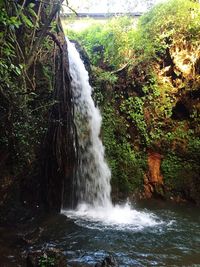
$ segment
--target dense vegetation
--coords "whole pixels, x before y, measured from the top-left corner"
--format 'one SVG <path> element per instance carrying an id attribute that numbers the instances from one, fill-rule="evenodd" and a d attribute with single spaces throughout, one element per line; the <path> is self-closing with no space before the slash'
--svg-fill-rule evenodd
<path id="1" fill-rule="evenodd" d="M 107 158 L 113 173 L 113 191 L 115 196 L 128 195 L 134 192 L 143 191 L 143 183 L 147 184 L 145 191 L 151 195 L 180 199 L 189 199 L 199 204 L 200 181 L 199 170 L 200 132 L 199 124 L 200 70 L 200 5 L 196 1 L 182 0 L 171 0 L 156 6 L 140 18 L 137 23 L 130 17 L 113 18 L 103 25 L 98 23 L 80 32 L 65 31 L 70 38 L 78 40 L 86 50 L 92 64 L 94 96 L 103 113 L 103 128 L 102 132 Z M 161 173 L 155 174 L 153 170 L 158 167 L 152 166 L 151 161 L 152 154 L 162 160 Z M 155 183 L 155 175 L 158 179 Z"/>
<path id="2" fill-rule="evenodd" d="M 79 33 L 66 29 L 66 36 L 81 43 L 81 55 L 87 65 L 94 90 L 93 95 L 95 102 L 101 109 L 103 118 L 102 137 L 106 150 L 106 157 L 112 172 L 112 192 L 114 202 L 128 197 L 143 198 L 156 197 L 181 201 L 189 200 L 200 206 L 200 116 L 200 5 L 197 1 L 187 0 L 170 0 L 165 3 L 157 5 L 137 21 L 130 17 L 114 17 L 104 24 L 93 23 L 91 27 Z M 0 256 L 7 262 L 20 265 L 20 252 L 24 258 L 27 251 L 36 249 L 41 241 L 42 249 L 29 254 L 26 260 L 27 266 L 61 266 L 69 265 L 57 248 L 63 247 L 67 256 L 76 255 L 81 259 L 80 264 L 86 265 L 82 260 L 91 258 L 85 251 L 88 242 L 81 242 L 82 246 L 78 249 L 77 238 L 83 241 L 79 226 L 74 228 L 72 221 L 60 216 L 46 216 L 38 219 L 37 214 L 44 216 L 48 212 L 59 212 L 62 204 L 69 204 L 73 184 L 72 180 L 77 161 L 77 144 L 76 131 L 73 121 L 73 107 L 68 64 L 67 46 L 58 14 L 63 0 L 47 0 L 43 1 L 31 0 L 0 0 L 0 187 L 0 211 L 1 239 Z M 185 223 L 193 221 L 181 216 L 177 220 L 171 234 L 179 226 L 181 233 L 187 233 L 189 241 L 191 236 L 188 227 L 182 228 Z M 110 265 L 111 258 L 106 256 L 101 266 Z M 190 251 L 181 240 L 180 244 L 184 249 L 184 257 Z M 135 234 L 142 240 L 140 230 L 133 228 Z M 98 256 L 103 255 L 106 247 L 94 254 Z M 156 263 L 154 255 L 150 253 L 150 262 Z M 151 231 L 154 245 L 157 232 Z M 178 260 L 179 264 L 181 250 L 176 243 L 178 251 Z M 195 255 L 195 246 L 198 236 L 191 251 Z M 100 248 L 104 243 L 100 233 Z M 166 258 L 168 262 L 175 259 L 172 252 L 171 259 Z M 185 262 L 194 261 L 191 255 Z M 134 264 L 140 263 L 134 256 Z M 151 251 L 151 242 L 146 243 Z M 143 254 L 146 263 L 148 254 Z M 85 238 L 90 241 L 90 234 Z M 134 240 L 128 230 L 127 234 Z M 163 237 L 170 238 L 164 233 Z M 74 261 L 75 266 L 80 263 Z M 180 223 L 183 217 L 185 222 Z M 76 247 L 76 252 L 71 251 Z"/>
<path id="3" fill-rule="evenodd" d="M 0 166 L 1 170 L 0 177 L 0 196 L 1 219 L 6 219 L 16 209 L 20 208 L 25 217 L 23 210 L 30 207 L 36 210 L 42 206 L 48 206 L 59 211 L 61 198 L 60 190 L 62 178 L 67 172 L 63 173 L 63 166 L 73 158 L 73 150 L 67 158 L 68 150 L 73 145 L 73 141 L 65 148 L 66 142 L 70 142 L 71 137 L 67 134 L 71 127 L 71 99 L 70 94 L 66 44 L 59 19 L 57 15 L 61 7 L 61 2 L 51 0 L 44 2 L 38 2 L 34 4 L 32 0 L 26 1 L 0 1 L 0 74 Z M 69 97 L 64 99 L 63 94 Z M 17 216 L 22 216 L 18 211 Z M 53 186 L 54 191 L 50 190 Z"/>
<path id="4" fill-rule="evenodd" d="M 199 170 L 200 133 L 199 122 L 200 52 L 200 6 L 196 1 L 171 0 L 165 3 L 157 5 L 137 21 L 130 17 L 114 17 L 104 24 L 93 23 L 91 27 L 79 33 L 66 29 L 66 33 L 70 38 L 78 41 L 86 51 L 90 59 L 91 79 L 94 89 L 94 99 L 101 109 L 103 116 L 102 136 L 106 149 L 106 156 L 112 171 L 113 199 L 135 195 L 141 197 L 158 196 L 164 198 L 189 199 L 199 204 L 200 181 Z M 0 17 L 0 117 L 1 121 L 0 128 L 0 205 L 4 215 L 6 205 L 13 207 L 14 202 L 22 208 L 32 206 L 37 209 L 42 203 L 58 211 L 61 203 L 61 186 L 65 177 L 65 187 L 70 193 L 70 173 L 73 169 L 75 159 L 73 138 L 75 130 L 72 126 L 72 107 L 69 81 L 66 46 L 57 14 L 61 6 L 54 1 L 32 3 L 28 1 L 0 1 L 1 12 Z"/>

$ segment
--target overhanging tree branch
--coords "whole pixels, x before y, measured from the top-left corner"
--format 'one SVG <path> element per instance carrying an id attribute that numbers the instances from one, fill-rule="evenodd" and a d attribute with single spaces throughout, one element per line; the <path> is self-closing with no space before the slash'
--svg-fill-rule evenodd
<path id="1" fill-rule="evenodd" d="M 111 74 L 116 74 L 122 71 L 129 66 L 130 62 L 128 62 L 119 69 L 111 72 Z"/>
<path id="2" fill-rule="evenodd" d="M 69 6 L 69 4 L 68 0 L 66 0 L 67 5 L 64 5 L 68 7 L 68 9 L 69 9 L 74 13 L 75 13 L 77 17 L 78 15 L 78 14 L 73 8 Z"/>
<path id="3" fill-rule="evenodd" d="M 65 0 L 61 0 L 60 2 L 54 5 L 52 10 L 48 18 L 40 32 L 40 34 L 33 45 L 33 46 L 26 60 L 26 71 L 31 66 L 34 60 L 34 58 L 38 48 L 42 43 L 49 29 L 49 27 L 52 21 L 56 15 L 59 11 L 61 7 L 62 3 Z"/>

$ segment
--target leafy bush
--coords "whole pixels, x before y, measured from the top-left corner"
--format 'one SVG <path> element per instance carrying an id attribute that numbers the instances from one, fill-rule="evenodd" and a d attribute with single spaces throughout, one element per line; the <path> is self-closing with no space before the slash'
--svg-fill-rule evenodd
<path id="1" fill-rule="evenodd" d="M 164 181 L 167 188 L 176 196 L 178 195 L 184 198 L 189 199 L 196 202 L 199 202 L 200 200 L 199 196 L 200 188 L 199 184 L 200 180 L 198 174 L 200 170 L 198 163 L 194 162 L 191 160 L 178 157 L 175 153 L 173 153 L 166 154 L 161 166 L 161 169 L 164 176 Z"/>
<path id="2" fill-rule="evenodd" d="M 146 61 L 152 58 L 157 58 L 161 55 L 165 53 L 166 48 L 170 46 L 174 39 L 180 40 L 181 39 L 186 39 L 198 40 L 200 33 L 200 8 L 199 4 L 193 1 L 189 0 L 171 0 L 160 4 L 151 9 L 148 13 L 144 14 L 140 19 L 138 25 L 134 43 L 134 49 L 136 53 L 140 55 L 142 59 Z"/>
<path id="3" fill-rule="evenodd" d="M 91 60 L 92 64 L 98 65 L 102 57 L 105 63 L 114 67 L 118 67 L 122 65 L 127 62 L 130 58 L 132 40 L 130 44 L 130 36 L 134 31 L 133 24 L 133 20 L 129 17 L 114 17 L 104 24 L 96 23 L 94 22 L 90 27 L 85 30 L 76 33 L 72 31 L 68 31 L 67 33 L 70 39 L 75 39 L 79 40 L 81 44 L 85 47 L 88 53 Z"/>
<path id="4" fill-rule="evenodd" d="M 128 133 L 127 134 L 128 125 L 124 119 L 120 117 L 118 113 L 112 106 L 107 103 L 103 111 L 103 124 L 102 128 L 103 132 L 103 142 L 105 146 L 107 159 L 112 172 L 112 178 L 113 192 L 117 191 L 119 194 L 122 193 L 126 195 L 131 192 L 139 188 L 141 188 L 142 184 L 145 167 L 145 161 L 144 154 L 140 153 L 133 149 L 130 143 L 130 137 Z"/>
<path id="5" fill-rule="evenodd" d="M 70 38 L 79 40 L 86 49 L 93 64 L 98 65 L 100 60 L 102 57 L 107 64 L 114 67 L 118 67 L 134 59 L 142 61 L 143 60 L 148 61 L 153 58 L 158 58 L 165 53 L 166 48 L 170 46 L 174 38 L 179 39 L 177 38 L 191 39 L 195 42 L 199 39 L 200 31 L 200 5 L 190 0 L 171 0 L 157 5 L 139 19 L 137 27 L 131 17 L 114 17 L 104 24 L 96 23 L 95 22 L 89 27 L 87 29 L 80 32 L 67 31 L 67 34 Z M 99 52 L 97 48 L 101 48 Z"/>

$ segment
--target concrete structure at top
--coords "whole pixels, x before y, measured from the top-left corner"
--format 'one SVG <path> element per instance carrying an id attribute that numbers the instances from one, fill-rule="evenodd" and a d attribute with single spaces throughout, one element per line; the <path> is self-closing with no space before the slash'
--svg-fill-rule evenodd
<path id="1" fill-rule="evenodd" d="M 90 18 L 99 20 L 100 19 L 105 19 L 105 20 L 112 17 L 119 16 L 127 16 L 134 17 L 136 18 L 141 16 L 142 14 L 142 12 L 138 12 L 122 13 L 119 12 L 115 13 L 83 13 L 77 13 L 77 14 L 70 12 L 72 13 L 62 13 L 61 16 L 63 18 L 68 18 L 72 16 L 73 16 L 73 18 L 78 20 L 80 18 Z"/>

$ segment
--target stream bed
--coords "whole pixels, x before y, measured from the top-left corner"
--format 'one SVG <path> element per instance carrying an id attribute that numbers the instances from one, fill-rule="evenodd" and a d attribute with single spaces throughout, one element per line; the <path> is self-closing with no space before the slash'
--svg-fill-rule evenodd
<path id="1" fill-rule="evenodd" d="M 133 222 L 125 225 L 122 218 L 122 223 L 118 227 L 110 222 L 103 222 L 99 219 L 95 220 L 79 215 L 71 215 L 70 218 L 63 214 L 46 218 L 40 223 L 39 229 L 42 229 L 38 238 L 28 246 L 21 244 L 12 244 L 13 240 L 1 241 L 0 246 L 0 252 L 1 266 L 9 267 L 12 266 L 21 266 L 18 262 L 17 257 L 18 253 L 24 253 L 29 250 L 45 249 L 56 248 L 62 250 L 68 259 L 69 266 L 93 266 L 108 255 L 112 255 L 121 267 L 138 266 L 194 266 L 192 267 L 200 266 L 200 212 L 198 208 L 183 204 L 175 204 L 157 201 L 151 201 L 138 204 L 134 207 L 140 213 L 147 216 L 147 223 L 143 221 Z M 153 220 L 153 224 L 148 224 L 149 219 Z M 123 212 L 120 217 L 123 218 Z"/>

